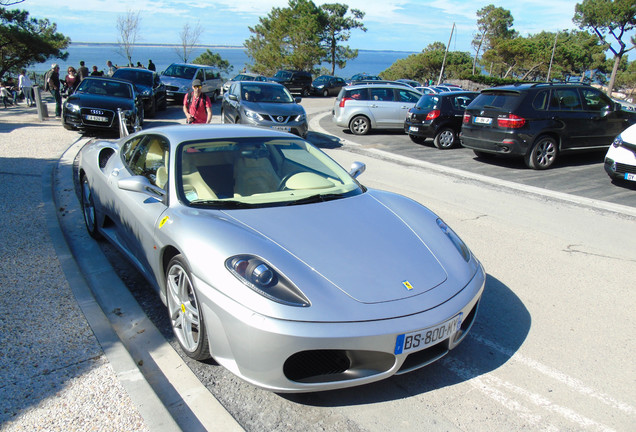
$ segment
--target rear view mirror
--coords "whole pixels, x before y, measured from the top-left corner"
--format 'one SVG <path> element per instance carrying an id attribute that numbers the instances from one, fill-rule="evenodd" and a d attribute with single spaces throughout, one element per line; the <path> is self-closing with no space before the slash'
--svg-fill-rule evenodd
<path id="1" fill-rule="evenodd" d="M 350 169 L 349 173 L 354 179 L 356 178 L 366 170 L 366 166 L 364 163 L 360 162 L 353 162 Z"/>

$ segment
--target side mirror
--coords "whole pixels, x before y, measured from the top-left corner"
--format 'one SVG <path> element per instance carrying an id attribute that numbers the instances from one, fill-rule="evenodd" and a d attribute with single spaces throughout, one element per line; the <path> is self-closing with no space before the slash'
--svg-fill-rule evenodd
<path id="1" fill-rule="evenodd" d="M 302 99 L 301 97 L 295 97 L 294 100 L 296 104 L 301 104 L 299 103 L 303 100 Z"/>
<path id="2" fill-rule="evenodd" d="M 229 99 L 233 101 L 238 101 L 238 97 L 236 95 L 232 94 L 228 94 L 228 99 Z"/>
<path id="3" fill-rule="evenodd" d="M 366 170 L 366 166 L 364 163 L 360 162 L 353 162 L 351 166 L 349 173 L 354 179 L 358 177 L 360 175 Z"/>
<path id="4" fill-rule="evenodd" d="M 129 178 L 120 180 L 118 182 L 118 187 L 123 190 L 142 193 L 160 201 L 162 201 L 166 194 L 165 190 L 154 185 L 144 176 L 134 176 Z"/>

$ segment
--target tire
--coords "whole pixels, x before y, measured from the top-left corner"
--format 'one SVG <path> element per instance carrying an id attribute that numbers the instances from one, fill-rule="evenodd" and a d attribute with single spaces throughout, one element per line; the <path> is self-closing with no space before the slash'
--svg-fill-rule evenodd
<path id="1" fill-rule="evenodd" d="M 155 115 L 157 110 L 156 101 L 157 100 L 153 97 L 150 107 L 149 112 L 148 110 L 147 116 L 150 118 L 154 118 Z"/>
<path id="2" fill-rule="evenodd" d="M 222 124 L 226 124 L 227 122 L 225 117 L 225 113 L 223 109 L 221 112 L 221 122 Z"/>
<path id="3" fill-rule="evenodd" d="M 217 94 L 215 90 L 210 97 L 211 103 L 215 103 L 217 100 Z"/>
<path id="4" fill-rule="evenodd" d="M 455 147 L 457 139 L 456 134 L 454 130 L 450 128 L 443 128 L 437 132 L 434 138 L 434 145 L 439 149 L 449 149 Z"/>
<path id="5" fill-rule="evenodd" d="M 101 239 L 102 237 L 98 230 L 97 225 L 98 215 L 94 203 L 92 190 L 87 178 L 84 174 L 80 180 L 82 213 L 88 234 L 93 238 L 97 240 Z"/>
<path id="6" fill-rule="evenodd" d="M 324 89 L 323 92 L 323 97 L 327 97 L 329 96 L 329 92 L 328 89 Z"/>
<path id="7" fill-rule="evenodd" d="M 162 102 L 160 105 L 159 109 L 162 111 L 166 110 L 168 104 L 166 95 L 164 95 Z"/>
<path id="8" fill-rule="evenodd" d="M 301 93 L 302 97 L 308 97 L 310 93 L 310 92 L 309 88 L 305 87 L 307 88 L 303 88 Z"/>
<path id="9" fill-rule="evenodd" d="M 210 357 L 209 345 L 205 325 L 195 290 L 192 281 L 191 271 L 183 255 L 177 255 L 170 260 L 166 272 L 166 293 L 169 316 L 174 333 L 184 353 L 195 360 L 201 361 Z"/>
<path id="10" fill-rule="evenodd" d="M 349 128 L 353 134 L 358 135 L 367 135 L 371 128 L 369 119 L 367 117 L 360 115 L 356 116 L 350 121 Z"/>
<path id="11" fill-rule="evenodd" d="M 409 138 L 410 138 L 412 142 L 419 144 L 423 144 L 425 142 L 425 138 L 423 137 L 413 135 L 409 134 Z"/>
<path id="12" fill-rule="evenodd" d="M 552 137 L 546 135 L 542 135 L 536 140 L 525 157 L 525 163 L 530 169 L 542 170 L 550 168 L 554 163 L 557 157 L 558 151 L 556 140 Z"/>

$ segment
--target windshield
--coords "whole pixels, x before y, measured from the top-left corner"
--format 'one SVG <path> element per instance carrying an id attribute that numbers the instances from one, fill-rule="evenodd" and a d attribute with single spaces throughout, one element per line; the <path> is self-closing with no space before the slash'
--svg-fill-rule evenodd
<path id="1" fill-rule="evenodd" d="M 113 76 L 117 78 L 122 79 L 128 80 L 134 83 L 152 87 L 153 84 L 152 73 L 145 72 L 127 69 L 118 69 Z"/>
<path id="2" fill-rule="evenodd" d="M 246 84 L 242 86 L 241 93 L 241 99 L 245 101 L 267 103 L 293 103 L 294 101 L 293 97 L 285 87 L 278 85 L 262 85 L 254 83 L 256 84 Z"/>
<path id="3" fill-rule="evenodd" d="M 330 76 L 318 76 L 314 81 L 315 84 L 324 84 L 328 82 L 331 78 Z"/>
<path id="4" fill-rule="evenodd" d="M 274 76 L 274 77 L 286 80 L 290 78 L 292 74 L 290 72 L 286 71 L 278 71 Z"/>
<path id="5" fill-rule="evenodd" d="M 360 186 L 344 169 L 319 150 L 300 138 L 274 138 L 250 137 L 246 138 L 210 140 L 181 143 L 177 159 L 177 191 L 182 201 L 193 206 L 207 206 L 217 208 L 241 208 L 255 206 L 284 205 L 310 202 L 306 200 L 324 201 L 362 193 Z"/>
<path id="6" fill-rule="evenodd" d="M 422 96 L 417 103 L 416 108 L 423 110 L 431 110 L 438 109 L 438 106 L 440 99 L 438 96 L 430 95 L 427 94 Z"/>
<path id="7" fill-rule="evenodd" d="M 95 79 L 85 78 L 77 88 L 76 93 L 83 93 L 106 96 L 110 96 L 131 99 L 133 95 L 131 84 L 123 82 L 119 82 L 100 79 Z"/>
<path id="8" fill-rule="evenodd" d="M 163 74 L 165 76 L 180 78 L 192 80 L 197 70 L 197 68 L 184 65 L 178 65 L 172 64 L 174 65 L 169 66 Z"/>

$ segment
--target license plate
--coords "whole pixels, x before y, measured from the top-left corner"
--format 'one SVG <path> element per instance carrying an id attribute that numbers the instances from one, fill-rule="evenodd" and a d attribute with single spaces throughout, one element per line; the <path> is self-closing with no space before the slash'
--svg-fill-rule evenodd
<path id="1" fill-rule="evenodd" d="M 277 130 L 289 132 L 291 131 L 291 129 L 290 127 L 280 126 L 272 126 L 272 129 Z"/>
<path id="2" fill-rule="evenodd" d="M 475 117 L 474 119 L 474 123 L 487 125 L 492 123 L 492 118 L 482 117 Z"/>
<path id="3" fill-rule="evenodd" d="M 108 118 L 106 117 L 90 115 L 86 115 L 86 120 L 100 122 L 108 122 Z"/>
<path id="4" fill-rule="evenodd" d="M 416 132 L 420 131 L 419 130 L 419 128 L 414 126 L 410 126 L 409 129 L 409 131 Z"/>
<path id="5" fill-rule="evenodd" d="M 409 333 L 397 335 L 394 353 L 397 355 L 404 353 L 419 351 L 447 339 L 457 331 L 461 326 L 463 313 L 460 314 L 440 325 L 433 327 Z"/>
<path id="6" fill-rule="evenodd" d="M 630 181 L 636 181 L 636 174 L 632 173 L 625 173 L 624 179 Z"/>

